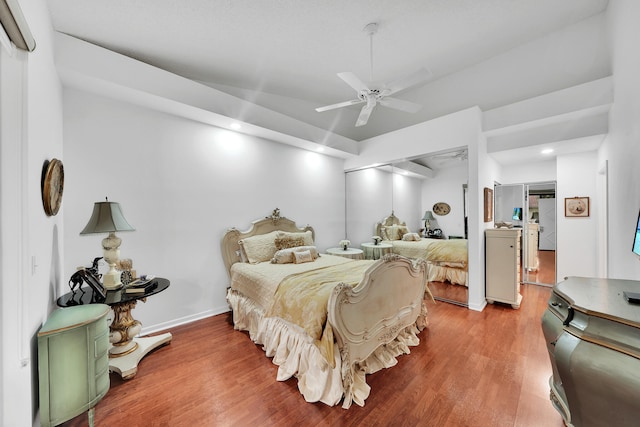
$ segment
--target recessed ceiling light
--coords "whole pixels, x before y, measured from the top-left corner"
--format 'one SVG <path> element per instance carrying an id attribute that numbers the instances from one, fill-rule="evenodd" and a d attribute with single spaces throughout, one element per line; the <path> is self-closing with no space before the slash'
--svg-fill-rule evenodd
<path id="1" fill-rule="evenodd" d="M 242 126 L 239 123 L 235 122 L 231 124 L 230 127 L 233 130 L 240 130 Z"/>
<path id="2" fill-rule="evenodd" d="M 554 150 L 550 148 L 546 148 L 548 149 L 544 149 L 540 152 L 543 154 L 549 154 L 553 152 Z"/>

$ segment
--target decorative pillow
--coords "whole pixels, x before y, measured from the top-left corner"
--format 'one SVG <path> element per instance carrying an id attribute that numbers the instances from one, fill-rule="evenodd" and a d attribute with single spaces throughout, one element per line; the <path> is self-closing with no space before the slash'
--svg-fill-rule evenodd
<path id="1" fill-rule="evenodd" d="M 303 245 L 307 246 L 311 246 L 314 244 L 312 232 L 310 230 L 305 232 L 292 232 L 278 231 L 276 237 L 281 238 L 289 237 L 290 238 L 303 238 L 304 241 Z"/>
<path id="2" fill-rule="evenodd" d="M 315 246 L 298 246 L 300 247 L 289 248 L 280 250 L 276 252 L 271 260 L 271 263 L 278 264 L 295 263 L 294 254 L 300 252 L 309 251 L 312 257 L 312 261 L 318 258 L 319 254 Z"/>
<path id="3" fill-rule="evenodd" d="M 238 242 L 242 251 L 244 252 L 245 257 L 249 263 L 254 264 L 261 262 L 268 261 L 272 258 L 277 250 L 275 244 L 275 239 L 277 235 L 277 230 L 269 233 L 261 235 L 257 235 L 243 239 Z"/>
<path id="4" fill-rule="evenodd" d="M 405 241 L 420 241 L 421 239 L 419 234 L 417 233 L 407 233 L 403 235 L 402 240 Z"/>
<path id="5" fill-rule="evenodd" d="M 305 238 L 302 236 L 295 237 L 289 236 L 283 236 L 281 237 L 279 236 L 275 238 L 275 245 L 277 250 L 279 250 L 301 246 L 305 246 Z"/>
<path id="6" fill-rule="evenodd" d="M 314 261 L 314 257 L 313 259 L 311 252 L 308 250 L 304 250 L 306 251 L 299 251 L 293 252 L 293 259 L 295 264 L 310 262 Z"/>
<path id="7" fill-rule="evenodd" d="M 404 234 L 408 233 L 408 228 L 403 225 L 394 225 L 390 226 L 382 227 L 383 239 L 388 240 L 401 240 Z"/>

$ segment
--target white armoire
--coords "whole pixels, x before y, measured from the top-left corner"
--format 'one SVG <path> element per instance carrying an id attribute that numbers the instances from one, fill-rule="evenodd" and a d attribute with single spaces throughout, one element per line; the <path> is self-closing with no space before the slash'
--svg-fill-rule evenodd
<path id="1" fill-rule="evenodd" d="M 485 270 L 486 298 L 489 303 L 500 302 L 510 304 L 515 309 L 519 309 L 522 298 L 520 291 L 520 253 L 521 229 L 496 228 L 485 230 Z"/>

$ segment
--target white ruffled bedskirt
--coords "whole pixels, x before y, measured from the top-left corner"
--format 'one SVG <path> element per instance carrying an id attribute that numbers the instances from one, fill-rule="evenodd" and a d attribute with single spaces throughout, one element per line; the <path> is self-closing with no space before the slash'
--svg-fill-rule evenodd
<path id="1" fill-rule="evenodd" d="M 447 281 L 453 284 L 468 286 L 468 273 L 465 269 L 435 265 L 429 262 L 428 269 L 428 281 L 434 281 L 443 282 Z"/>
<path id="2" fill-rule="evenodd" d="M 353 402 L 363 407 L 371 388 L 366 382 L 366 375 L 397 364 L 397 356 L 410 353 L 409 347 L 419 345 L 419 339 L 417 335 L 426 325 L 426 312 L 424 308 L 416 323 L 402 330 L 394 341 L 380 347 L 362 363 L 345 370 L 346 380 L 342 378 L 342 363 L 337 344 L 334 348 L 335 368 L 331 368 L 312 339 L 303 329 L 280 318 L 264 317 L 264 309 L 242 294 L 230 289 L 227 294 L 227 299 L 233 311 L 234 329 L 248 331 L 251 339 L 257 344 L 262 345 L 267 357 L 271 357 L 274 364 L 278 366 L 277 381 L 284 381 L 296 376 L 299 390 L 307 402 L 322 402 L 330 406 L 336 405 L 344 398 L 343 407 L 348 408 Z"/>

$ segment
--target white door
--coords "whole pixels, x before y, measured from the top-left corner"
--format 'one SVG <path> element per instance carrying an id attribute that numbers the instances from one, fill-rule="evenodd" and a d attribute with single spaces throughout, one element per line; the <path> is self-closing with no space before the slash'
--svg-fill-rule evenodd
<path id="1" fill-rule="evenodd" d="M 538 207 L 539 211 L 539 222 L 540 226 L 539 241 L 539 250 L 556 250 L 556 198 L 540 198 Z"/>

